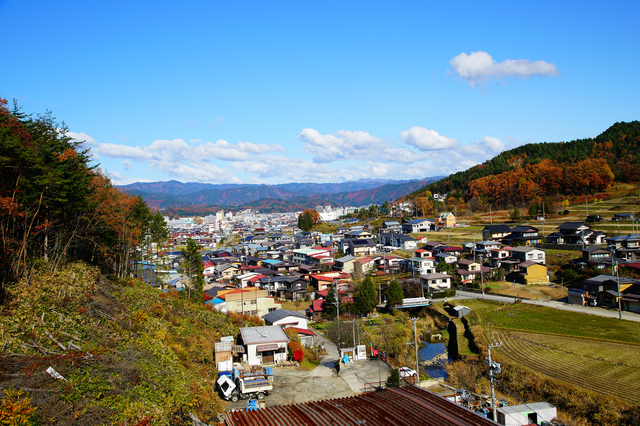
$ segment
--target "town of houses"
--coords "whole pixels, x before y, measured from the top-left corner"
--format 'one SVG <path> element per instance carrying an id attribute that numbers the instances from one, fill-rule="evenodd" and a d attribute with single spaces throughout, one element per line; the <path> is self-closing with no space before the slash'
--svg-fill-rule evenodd
<path id="1" fill-rule="evenodd" d="M 581 255 L 571 261 L 576 268 L 590 265 L 611 270 L 613 265 L 640 270 L 640 263 L 636 262 L 640 249 L 640 235 L 608 237 L 583 222 L 565 222 L 544 238 L 536 226 L 498 224 L 485 226 L 478 241 L 467 241 L 459 245 L 451 245 L 439 240 L 436 230 L 458 226 L 454 213 L 444 212 L 434 219 L 416 219 L 404 222 L 395 219 L 385 220 L 377 230 L 354 219 L 343 221 L 338 218 L 358 208 L 332 208 L 327 206 L 315 208 L 323 219 L 338 224 L 335 234 L 324 234 L 317 231 L 303 232 L 296 227 L 298 213 L 260 214 L 247 210 L 237 213 L 221 211 L 207 217 L 167 220 L 171 233 L 170 245 L 178 246 L 191 237 L 202 249 L 206 298 L 216 309 L 228 312 L 241 312 L 261 317 L 280 308 L 278 300 L 309 301 L 305 315 L 311 319 L 321 317 L 329 288 L 334 285 L 345 302 L 353 299 L 353 283 L 367 274 L 385 275 L 403 272 L 420 281 L 425 295 L 431 297 L 458 285 L 467 286 L 489 278 L 524 284 L 541 284 L 549 282 L 544 246 L 576 246 Z M 616 306 L 620 302 L 622 310 L 640 312 L 640 282 L 625 278 L 618 289 L 618 281 L 612 275 L 601 275 L 569 290 L 569 303 L 596 306 Z M 163 286 L 182 288 L 181 278 L 175 270 L 180 262 L 180 253 L 169 250 L 164 263 L 175 271 Z M 410 257 L 399 257 L 392 250 L 403 250 Z M 429 237 L 414 237 L 417 232 Z"/>
<path id="2" fill-rule="evenodd" d="M 337 229 L 331 235 L 313 231 L 304 232 L 297 228 L 298 213 L 259 214 L 246 209 L 239 213 L 221 212 L 202 218 L 184 218 L 168 221 L 171 237 L 163 257 L 165 267 L 174 271 L 161 287 L 183 289 L 185 285 L 176 271 L 180 264 L 180 251 L 172 251 L 171 246 L 180 247 L 190 237 L 200 246 L 206 284 L 204 291 L 205 302 L 218 311 L 259 316 L 265 326 L 241 328 L 237 346 L 233 335 L 216 344 L 215 356 L 218 370 L 223 372 L 234 368 L 234 355 L 239 356 L 243 365 L 256 367 L 288 362 L 288 338 L 283 329 L 296 333 L 302 345 L 316 347 L 317 333 L 308 326 L 323 317 L 331 289 L 344 304 L 354 303 L 354 284 L 368 274 L 390 279 L 397 273 L 419 285 L 427 302 L 451 294 L 452 287 L 460 288 L 481 287 L 486 281 L 503 280 L 526 285 L 550 283 L 545 248 L 572 248 L 577 254 L 569 263 L 575 268 L 587 267 L 611 271 L 618 267 L 640 270 L 640 235 L 609 236 L 593 229 L 585 222 L 565 222 L 543 238 L 539 228 L 531 225 L 486 224 L 477 238 L 456 245 L 440 240 L 438 230 L 459 226 L 453 213 L 445 211 L 433 219 L 386 219 L 377 230 L 365 221 L 339 219 L 345 214 L 356 212 L 355 208 L 318 207 L 322 220 L 333 222 Z M 568 290 L 568 303 L 606 307 L 640 312 L 640 280 L 600 274 Z M 505 424 L 505 409 L 514 420 L 518 414 L 527 417 L 530 405 L 498 408 L 499 423 Z M 549 418 L 555 417 L 555 407 L 545 403 L 536 403 L 538 414 L 547 412 Z M 284 300 L 299 303 L 300 311 L 281 309 Z M 345 348 L 340 351 L 353 350 L 352 355 L 357 360 L 357 348 Z"/>

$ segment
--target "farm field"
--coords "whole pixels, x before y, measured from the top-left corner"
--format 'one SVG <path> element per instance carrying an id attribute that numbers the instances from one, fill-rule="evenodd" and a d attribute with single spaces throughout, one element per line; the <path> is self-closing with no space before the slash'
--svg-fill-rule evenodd
<path id="1" fill-rule="evenodd" d="M 637 355 L 640 348 L 636 345 L 573 337 L 563 337 L 520 331 L 493 329 L 488 335 L 491 340 L 503 344 L 494 350 L 520 365 L 562 381 L 598 392 L 605 395 L 615 396 L 635 404 L 640 403 L 640 359 Z"/>
<path id="2" fill-rule="evenodd" d="M 503 346 L 494 350 L 513 363 L 567 383 L 607 395 L 615 396 L 635 404 L 640 403 L 640 356 L 640 324 L 633 322 L 552 309 L 540 306 L 521 304 L 504 304 L 488 301 L 470 300 L 463 303 L 473 311 L 467 316 L 471 325 L 481 325 L 486 341 L 499 342 Z"/>

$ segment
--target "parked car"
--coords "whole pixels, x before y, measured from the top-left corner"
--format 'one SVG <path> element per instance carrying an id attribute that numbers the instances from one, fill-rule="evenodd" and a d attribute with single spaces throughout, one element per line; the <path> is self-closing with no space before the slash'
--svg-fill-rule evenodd
<path id="1" fill-rule="evenodd" d="M 403 367 L 399 368 L 400 377 L 403 378 L 408 377 L 412 377 L 417 375 L 417 372 L 414 370 L 408 367 Z"/>

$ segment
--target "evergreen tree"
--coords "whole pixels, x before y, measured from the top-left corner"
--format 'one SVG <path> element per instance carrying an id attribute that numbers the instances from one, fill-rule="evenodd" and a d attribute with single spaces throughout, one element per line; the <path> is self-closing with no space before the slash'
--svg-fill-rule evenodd
<path id="1" fill-rule="evenodd" d="M 355 308 L 357 312 L 363 315 L 367 315 L 371 313 L 375 308 L 378 302 L 377 293 L 374 282 L 371 277 L 366 277 L 361 283 L 358 288 L 356 296 Z"/>
<path id="2" fill-rule="evenodd" d="M 392 387 L 399 388 L 401 385 L 401 380 L 399 372 L 399 370 L 395 368 L 392 368 L 386 382 L 387 387 Z"/>
<path id="3" fill-rule="evenodd" d="M 337 317 L 337 312 L 338 308 L 335 303 L 337 302 L 341 311 L 343 308 L 341 300 L 337 291 L 337 287 L 334 285 L 332 285 L 329 290 L 325 302 L 325 307 L 324 312 L 331 318 Z"/>
<path id="4" fill-rule="evenodd" d="M 397 306 L 402 304 L 404 296 L 403 290 L 397 280 L 393 279 L 390 283 L 386 291 L 387 308 L 394 310 Z"/>
<path id="5" fill-rule="evenodd" d="M 186 279 L 189 297 L 191 299 L 201 301 L 204 284 L 202 259 L 200 254 L 198 246 L 192 238 L 188 238 L 186 247 L 182 251 L 182 257 L 183 259 L 181 267 L 183 274 Z"/>

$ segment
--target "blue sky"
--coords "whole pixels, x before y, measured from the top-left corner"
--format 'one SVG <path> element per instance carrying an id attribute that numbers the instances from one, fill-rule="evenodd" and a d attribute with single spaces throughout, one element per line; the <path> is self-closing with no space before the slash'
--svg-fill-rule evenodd
<path id="1" fill-rule="evenodd" d="M 76 1 L 0 0 L 0 24 L 4 59 L 0 71 L 0 98 L 16 99 L 27 113 L 50 111 L 69 126 L 71 136 L 86 141 L 97 163 L 118 184 L 176 179 L 184 182 L 237 183 L 335 182 L 366 178 L 411 179 L 450 174 L 484 161 L 504 150 L 524 143 L 565 141 L 596 136 L 617 121 L 640 120 L 640 42 L 639 1 L 585 2 L 430 2 L 426 1 L 352 2 Z"/>

